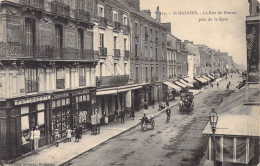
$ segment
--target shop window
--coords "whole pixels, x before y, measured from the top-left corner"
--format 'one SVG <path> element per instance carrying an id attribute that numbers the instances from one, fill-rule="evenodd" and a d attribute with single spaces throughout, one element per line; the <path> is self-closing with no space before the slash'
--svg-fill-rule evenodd
<path id="1" fill-rule="evenodd" d="M 56 84 L 56 88 L 59 89 L 65 89 L 65 72 L 63 68 L 57 68 L 57 72 L 56 75 L 57 73 Z"/>
<path id="2" fill-rule="evenodd" d="M 26 88 L 26 92 L 28 93 L 37 92 L 38 90 L 38 82 L 37 80 L 38 76 L 37 69 L 32 68 L 28 68 L 26 69 L 25 70 L 25 74 Z"/>
<path id="3" fill-rule="evenodd" d="M 79 86 L 86 86 L 86 72 L 84 67 L 80 67 L 82 68 L 79 68 Z"/>

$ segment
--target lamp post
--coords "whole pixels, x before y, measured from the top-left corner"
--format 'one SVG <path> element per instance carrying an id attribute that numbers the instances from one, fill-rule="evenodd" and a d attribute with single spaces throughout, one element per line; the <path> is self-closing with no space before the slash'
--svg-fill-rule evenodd
<path id="1" fill-rule="evenodd" d="M 216 151 L 215 146 L 216 148 L 215 143 L 215 137 L 216 127 L 218 119 L 218 115 L 216 111 L 215 112 L 215 108 L 212 108 L 212 110 L 209 114 L 209 119 L 211 127 L 213 134 L 213 154 L 214 166 L 216 166 Z"/>

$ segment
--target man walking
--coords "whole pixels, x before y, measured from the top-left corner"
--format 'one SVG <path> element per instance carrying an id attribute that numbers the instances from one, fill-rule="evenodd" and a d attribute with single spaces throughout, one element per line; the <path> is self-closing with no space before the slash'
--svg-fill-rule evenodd
<path id="1" fill-rule="evenodd" d="M 36 128 L 33 133 L 34 137 L 34 150 L 38 150 L 38 145 L 40 137 L 40 129 L 39 131 L 38 126 L 36 126 Z"/>

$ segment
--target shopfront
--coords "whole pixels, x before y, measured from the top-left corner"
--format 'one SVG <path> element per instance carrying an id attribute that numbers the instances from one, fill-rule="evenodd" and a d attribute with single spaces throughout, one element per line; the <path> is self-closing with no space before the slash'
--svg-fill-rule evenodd
<path id="1" fill-rule="evenodd" d="M 3 154 L 2 157 L 4 159 L 11 159 L 19 156 L 25 153 L 29 152 L 33 149 L 33 145 L 30 139 L 30 129 L 35 131 L 35 127 L 38 126 L 40 131 L 39 148 L 49 143 L 48 130 L 49 125 L 48 123 L 48 117 L 50 110 L 50 101 L 51 95 L 42 95 L 40 96 L 35 96 L 23 98 L 16 99 L 12 99 L 5 102 L 5 109 L 3 106 L 0 111 L 1 112 L 0 127 L 1 132 L 0 139 L 0 153 Z"/>

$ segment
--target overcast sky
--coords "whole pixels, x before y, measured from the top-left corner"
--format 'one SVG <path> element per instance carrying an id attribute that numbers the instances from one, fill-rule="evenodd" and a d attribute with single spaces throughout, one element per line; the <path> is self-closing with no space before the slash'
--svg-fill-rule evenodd
<path id="1" fill-rule="evenodd" d="M 245 23 L 245 19 L 248 14 L 249 16 L 249 7 L 248 0 L 141 0 L 141 9 L 150 9 L 154 18 L 155 16 L 155 11 L 157 6 L 160 6 L 160 10 L 163 14 L 167 14 L 161 16 L 162 22 L 172 22 L 172 34 L 181 39 L 182 40 L 188 40 L 192 41 L 196 44 L 205 44 L 212 48 L 217 49 L 224 52 L 228 52 L 230 56 L 233 56 L 234 61 L 239 64 L 246 64 L 246 46 Z M 180 11 L 197 11 L 199 15 L 174 15 L 173 11 L 177 12 Z M 208 20 L 209 17 L 219 19 L 220 17 L 229 19 L 226 21 L 207 21 L 199 22 L 199 18 L 205 18 Z M 224 13 L 224 11 L 232 12 L 236 12 L 236 14 L 202 14 L 204 10 L 204 13 L 209 11 L 216 12 L 220 11 Z"/>

